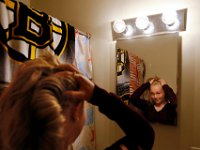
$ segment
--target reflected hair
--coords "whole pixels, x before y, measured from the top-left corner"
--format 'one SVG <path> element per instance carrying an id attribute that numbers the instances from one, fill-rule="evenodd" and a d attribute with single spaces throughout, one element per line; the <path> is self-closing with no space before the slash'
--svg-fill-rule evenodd
<path id="1" fill-rule="evenodd" d="M 150 78 L 154 80 L 153 81 L 151 84 L 152 85 L 159 85 L 157 84 L 161 85 L 160 78 L 157 76 Z"/>
<path id="2" fill-rule="evenodd" d="M 151 77 L 147 79 L 147 83 L 148 82 L 152 80 L 154 81 L 152 82 L 157 82 L 158 83 L 159 82 L 160 83 L 159 79 L 160 81 L 160 77 L 156 76 L 153 77 Z"/>
<path id="3" fill-rule="evenodd" d="M 67 120 L 62 112 L 73 102 L 63 97 L 63 92 L 67 90 L 77 90 L 78 86 L 72 74 L 64 78 L 56 75 L 54 70 L 60 70 L 56 68 L 58 67 L 59 62 L 57 57 L 48 52 L 40 57 L 34 60 L 23 63 L 16 72 L 12 81 L 2 94 L 0 98 L 0 148 L 8 150 L 53 150 L 58 149 L 60 150 L 65 149 L 65 143 L 63 143 L 64 131 L 64 124 Z"/>

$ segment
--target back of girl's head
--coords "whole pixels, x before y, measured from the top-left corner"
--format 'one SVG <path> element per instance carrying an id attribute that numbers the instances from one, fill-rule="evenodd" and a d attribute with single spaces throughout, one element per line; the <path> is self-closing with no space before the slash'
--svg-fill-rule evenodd
<path id="1" fill-rule="evenodd" d="M 60 63 L 57 61 L 49 63 L 50 58 L 57 60 L 56 57 L 48 53 L 48 54 L 43 56 L 35 60 L 23 63 L 16 73 L 12 81 L 2 94 L 0 100 L 0 138 L 2 141 L 2 149 L 11 150 L 18 149 L 22 149 L 27 150 L 31 149 L 35 150 L 39 149 L 43 150 L 58 149 L 63 149 L 65 144 L 61 142 L 64 135 L 64 124 L 66 117 L 62 114 L 63 109 L 67 109 L 70 102 L 69 100 L 63 98 L 62 93 L 66 90 L 76 90 L 78 86 L 72 75 L 70 75 L 64 78 L 59 76 L 55 75 L 53 70 L 56 70 L 57 66 Z"/>

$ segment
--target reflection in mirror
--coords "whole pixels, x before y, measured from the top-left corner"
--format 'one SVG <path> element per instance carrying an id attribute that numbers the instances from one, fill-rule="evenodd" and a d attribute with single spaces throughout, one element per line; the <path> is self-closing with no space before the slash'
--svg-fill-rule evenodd
<path id="1" fill-rule="evenodd" d="M 177 98 L 176 94 L 178 85 L 177 86 L 178 69 L 179 71 L 178 65 L 179 43 L 180 39 L 178 33 L 172 33 L 170 34 L 153 36 L 151 37 L 138 38 L 134 39 L 120 40 L 117 41 L 116 49 L 117 69 L 117 76 L 116 91 L 119 96 L 121 96 L 124 102 L 128 104 L 144 114 L 149 121 L 154 123 L 155 122 L 172 125 L 177 125 L 177 114 L 176 110 L 177 106 Z"/>

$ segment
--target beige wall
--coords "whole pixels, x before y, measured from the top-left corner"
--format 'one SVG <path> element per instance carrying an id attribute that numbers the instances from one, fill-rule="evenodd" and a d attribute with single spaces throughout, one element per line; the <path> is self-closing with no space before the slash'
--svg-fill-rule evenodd
<path id="1" fill-rule="evenodd" d="M 200 31 L 199 27 L 200 23 L 200 0 L 169 0 L 165 1 L 161 0 L 139 0 L 83 0 L 85 1 L 77 0 L 43 0 L 41 1 L 31 0 L 31 7 L 38 9 L 67 22 L 83 31 L 91 33 L 92 37 L 91 41 L 92 45 L 93 64 L 94 74 L 93 73 L 94 82 L 109 91 L 115 91 L 115 77 L 114 79 L 115 71 L 114 59 L 115 53 L 115 44 L 112 40 L 111 27 L 111 21 L 122 18 L 132 18 L 142 14 L 150 15 L 152 14 L 161 13 L 165 8 L 172 7 L 177 9 L 188 8 L 187 28 L 186 32 L 181 33 L 182 37 L 181 68 L 181 74 L 180 99 L 178 111 L 179 111 L 179 124 L 177 127 L 173 127 L 156 125 L 153 126 L 156 132 L 156 138 L 154 150 L 190 150 L 191 145 L 200 147 L 200 132 L 199 128 L 200 124 L 199 110 L 200 103 L 199 99 L 200 95 L 199 88 L 200 90 L 200 71 L 199 67 L 200 63 L 200 52 L 199 48 L 200 38 Z M 97 143 L 97 150 L 101 150 L 106 146 L 118 138 L 122 133 L 115 124 L 110 121 L 96 111 L 95 116 Z"/>
<path id="2" fill-rule="evenodd" d="M 30 0 L 19 0 L 17 1 L 22 2 L 28 6 L 30 6 Z"/>

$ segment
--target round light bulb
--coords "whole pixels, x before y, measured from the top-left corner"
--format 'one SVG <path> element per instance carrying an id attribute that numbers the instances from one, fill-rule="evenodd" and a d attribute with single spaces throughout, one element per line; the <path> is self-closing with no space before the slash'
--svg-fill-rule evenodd
<path id="1" fill-rule="evenodd" d="M 153 33 L 155 28 L 154 29 L 154 24 L 151 22 L 150 21 L 148 28 L 144 30 L 145 35 L 146 34 L 150 34 Z"/>
<path id="2" fill-rule="evenodd" d="M 135 25 L 136 23 L 136 27 L 143 30 L 148 28 L 149 24 L 149 20 L 147 16 L 140 16 L 142 17 L 137 17 L 136 20 Z"/>
<path id="3" fill-rule="evenodd" d="M 124 36 L 129 36 L 133 34 L 133 27 L 131 25 L 127 25 L 125 31 Z"/>
<path id="4" fill-rule="evenodd" d="M 169 10 L 165 11 L 162 15 L 162 19 L 163 23 L 165 23 L 166 25 L 170 25 L 169 26 L 174 24 L 177 18 L 177 12 L 173 10 Z"/>
<path id="5" fill-rule="evenodd" d="M 126 25 L 124 21 L 122 20 L 116 20 L 113 24 L 113 28 L 116 33 L 121 33 L 125 31 L 126 27 Z"/>

